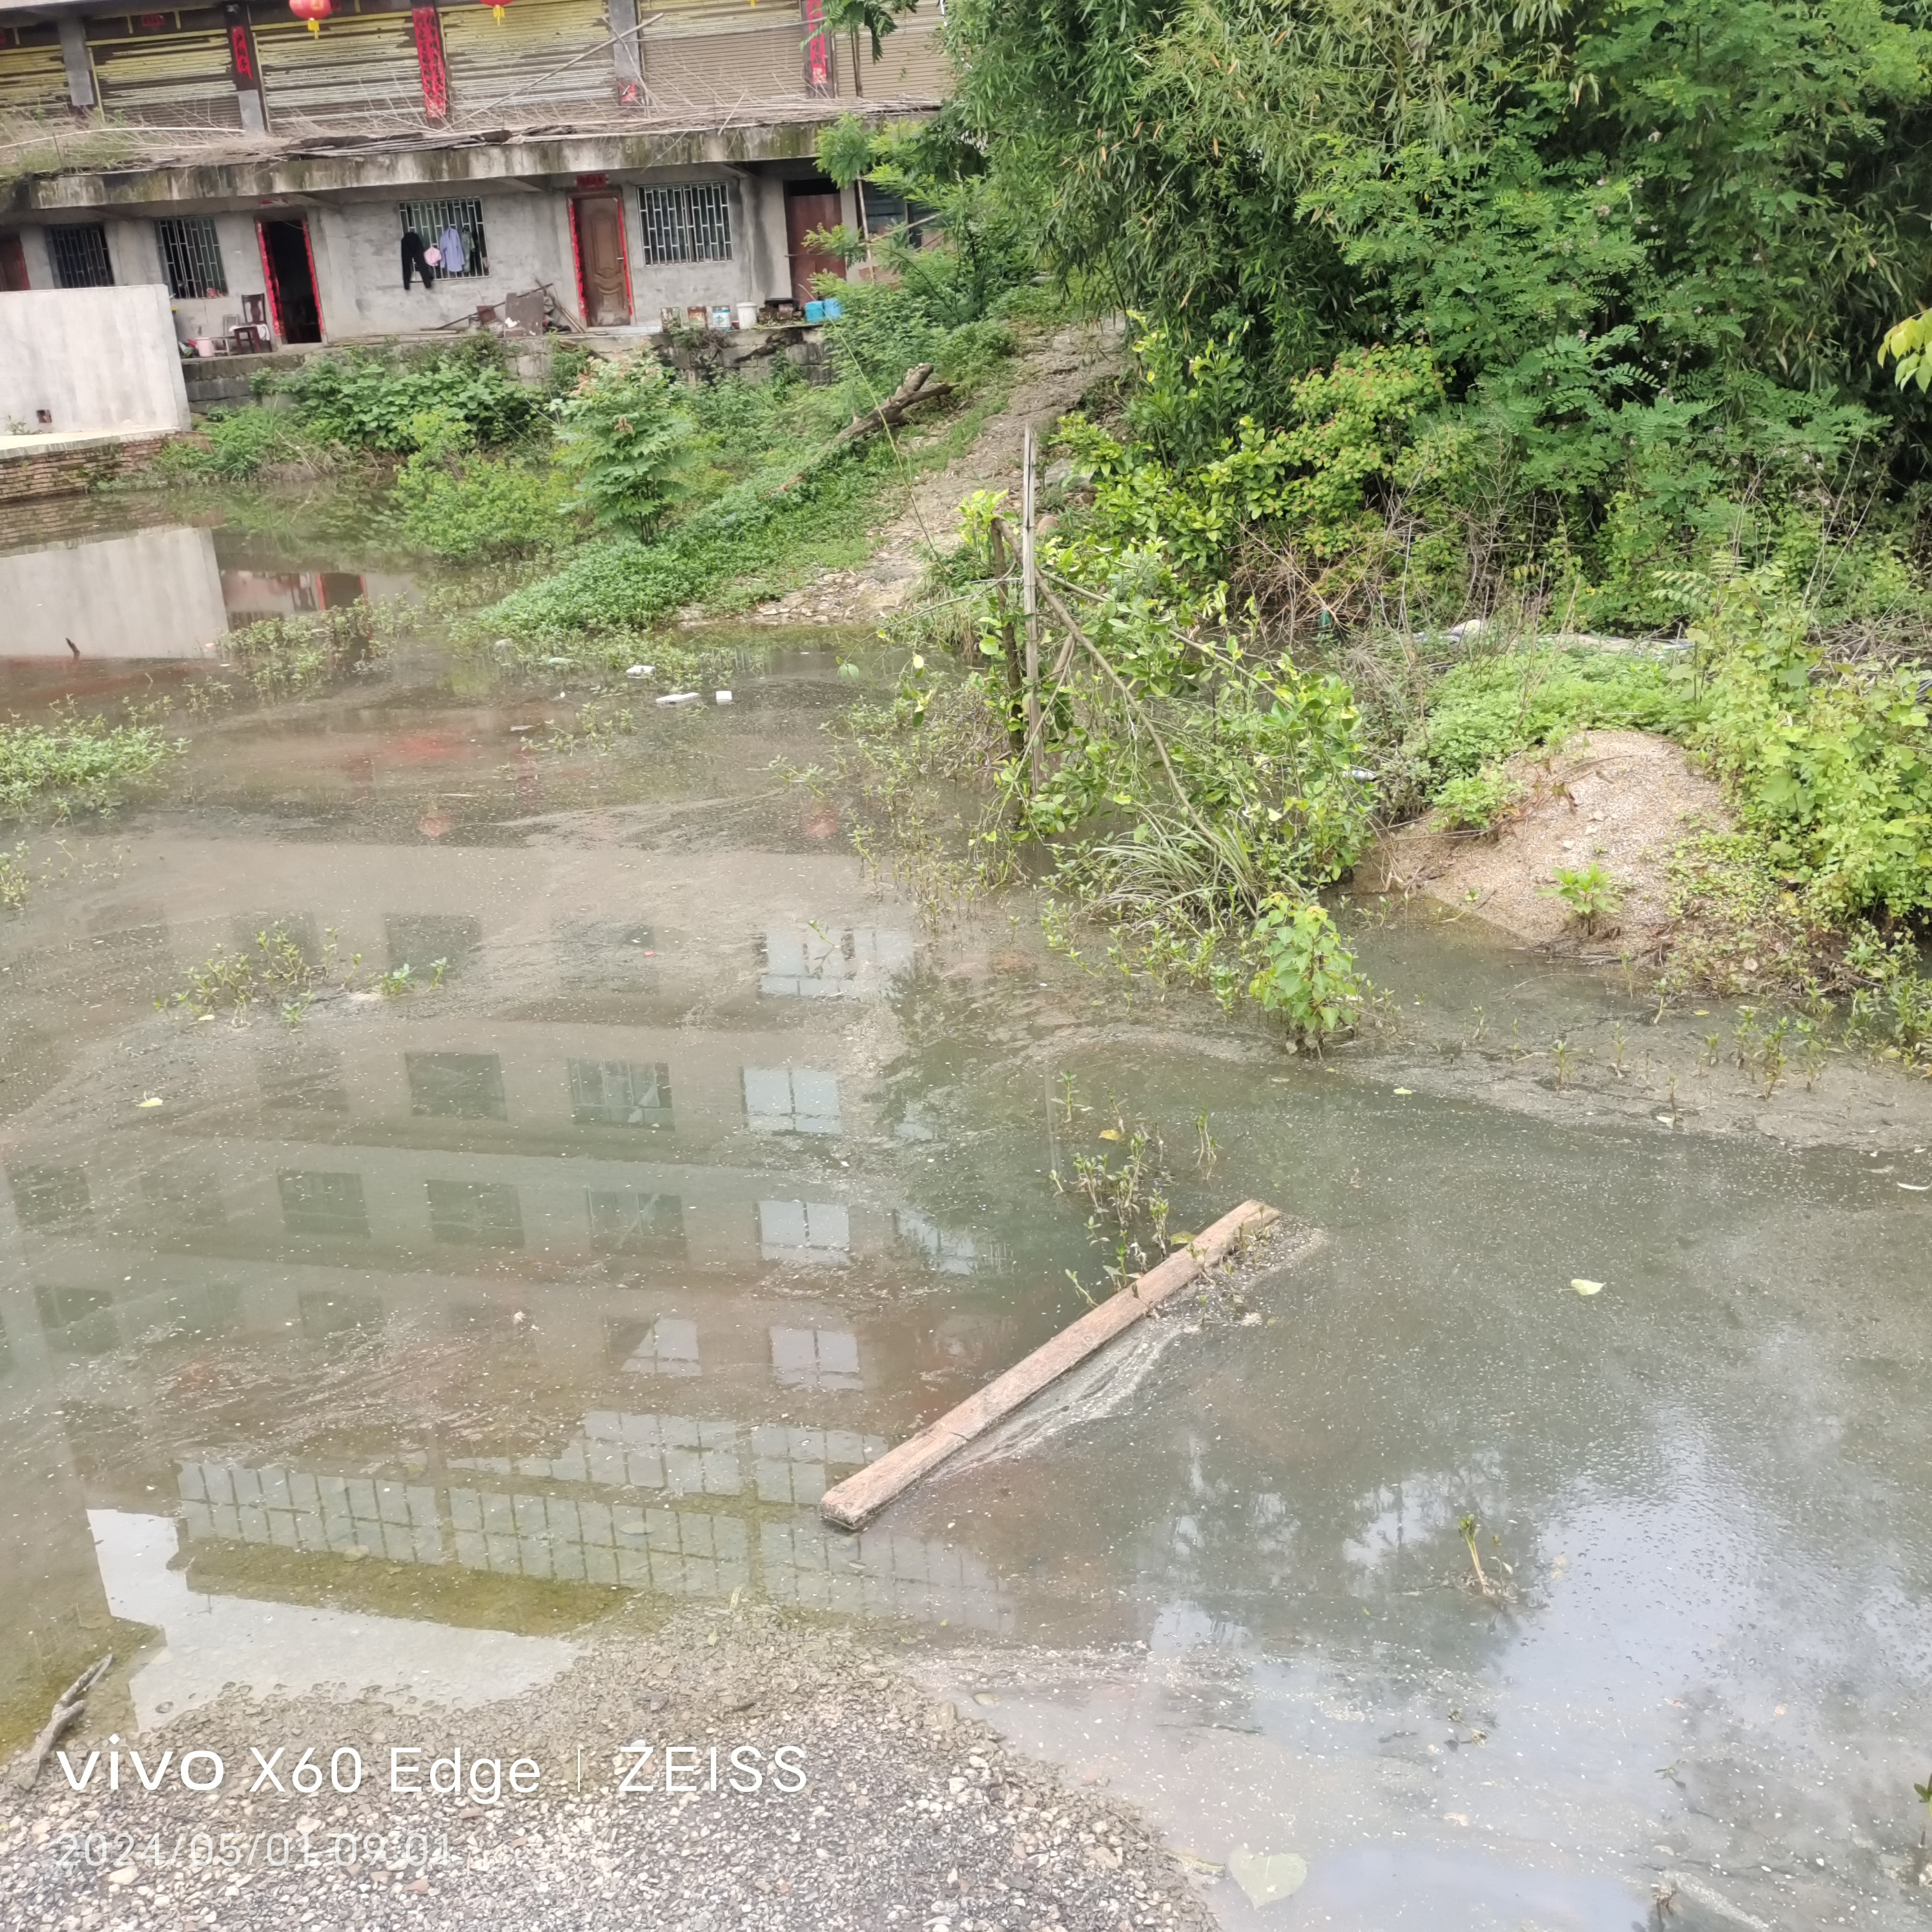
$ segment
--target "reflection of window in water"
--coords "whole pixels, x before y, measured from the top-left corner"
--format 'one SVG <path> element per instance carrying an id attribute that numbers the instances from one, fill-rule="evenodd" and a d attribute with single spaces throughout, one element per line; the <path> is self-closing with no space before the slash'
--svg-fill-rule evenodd
<path id="1" fill-rule="evenodd" d="M 830 931 L 813 926 L 769 928 L 761 941 L 760 991 L 770 995 L 812 998 L 870 995 L 883 991 L 891 980 L 913 964 L 915 946 L 910 932 L 871 928 Z"/>
<path id="2" fill-rule="evenodd" d="M 452 1488 L 449 1501 L 457 1561 L 470 1568 L 558 1580 L 582 1580 L 683 1595 L 718 1597 L 749 1588 L 748 1538 L 742 1521 L 702 1512 Z"/>
<path id="3" fill-rule="evenodd" d="M 310 1340 L 322 1340 L 340 1334 L 374 1330 L 382 1324 L 382 1304 L 374 1295 L 323 1291 L 304 1291 L 298 1295 L 298 1316 L 303 1334 Z"/>
<path id="4" fill-rule="evenodd" d="M 258 1070 L 264 1102 L 267 1106 L 314 1112 L 346 1112 L 350 1100 L 343 1079 L 340 1056 L 329 1048 L 306 1045 L 273 1048 L 264 1052 Z"/>
<path id="5" fill-rule="evenodd" d="M 622 1367 L 633 1373 L 694 1377 L 700 1373 L 697 1326 L 694 1322 L 676 1318 L 659 1318 L 625 1359 Z"/>
<path id="6" fill-rule="evenodd" d="M 657 946 L 653 929 L 646 924 L 585 920 L 567 920 L 559 922 L 556 929 L 559 958 L 564 980 L 575 989 L 600 993 L 622 988 L 634 989 L 655 983 Z"/>
<path id="7" fill-rule="evenodd" d="M 8 1174 L 20 1220 L 25 1227 L 48 1231 L 77 1226 L 88 1220 L 89 1211 L 88 1183 L 84 1169 L 23 1164 L 8 1168 Z"/>
<path id="8" fill-rule="evenodd" d="M 899 1618 L 1010 1634 L 1016 1624 L 1011 1602 L 985 1562 L 941 1539 L 925 1539 L 874 1527 L 854 1536 L 836 1534 L 808 1519 L 761 1524 L 760 1557 L 764 1591 L 772 1602 L 838 1614 Z"/>
<path id="9" fill-rule="evenodd" d="M 409 965 L 412 981 L 430 978 L 434 962 L 444 961 L 446 976 L 454 977 L 461 973 L 481 944 L 481 925 L 476 919 L 464 916 L 402 915 L 386 917 L 384 926 L 391 968 Z"/>
<path id="10" fill-rule="evenodd" d="M 848 1210 L 842 1204 L 792 1201 L 760 1201 L 758 1208 L 762 1258 L 766 1261 L 820 1265 L 842 1265 L 850 1259 L 850 1238 Z"/>
<path id="11" fill-rule="evenodd" d="M 238 1324 L 241 1288 L 237 1282 L 218 1281 L 177 1290 L 164 1297 L 161 1304 L 160 1325 L 182 1336 L 198 1339 L 208 1339 L 232 1332 Z"/>
<path id="12" fill-rule="evenodd" d="M 323 952 L 314 917 L 306 914 L 293 912 L 266 912 L 236 918 L 230 922 L 230 944 L 233 951 L 259 959 L 259 941 L 266 938 L 272 946 L 278 936 L 295 946 L 304 961 L 312 967 L 320 965 Z"/>
<path id="13" fill-rule="evenodd" d="M 222 1226 L 226 1216 L 218 1178 L 212 1169 L 197 1166 L 172 1165 L 146 1172 L 142 1177 L 142 1192 L 154 1226 L 163 1232 L 209 1228 Z"/>
<path id="14" fill-rule="evenodd" d="M 35 1290 L 43 1329 L 49 1346 L 58 1354 L 94 1357 L 113 1352 L 119 1341 L 112 1293 L 103 1289 L 39 1287 Z"/>
<path id="15" fill-rule="evenodd" d="M 494 1055 L 430 1052 L 404 1054 L 413 1113 L 418 1115 L 505 1119 L 508 1115 L 500 1058 Z"/>
<path id="16" fill-rule="evenodd" d="M 278 1178 L 286 1231 L 293 1235 L 367 1238 L 369 1233 L 362 1178 L 358 1173 L 283 1172 Z"/>
<path id="17" fill-rule="evenodd" d="M 773 1378 L 782 1387 L 851 1392 L 861 1388 L 857 1338 L 851 1331 L 774 1327 L 770 1330 Z"/>
<path id="18" fill-rule="evenodd" d="M 446 1558 L 436 1494 L 429 1486 L 389 1480 L 310 1474 L 272 1465 L 256 1468 L 229 1464 L 184 1462 L 178 1468 L 183 1520 L 191 1540 L 215 1538 L 318 1552 L 358 1549 L 398 1562 L 441 1562 Z"/>
<path id="19" fill-rule="evenodd" d="M 742 1070 L 747 1120 L 754 1131 L 836 1135 L 841 1131 L 837 1078 L 830 1071 L 796 1068 L 764 1069 L 747 1068 Z"/>
<path id="20" fill-rule="evenodd" d="M 945 1228 L 914 1210 L 901 1209 L 895 1211 L 895 1225 L 899 1239 L 924 1253 L 936 1272 L 969 1275 L 993 1258 L 982 1255 L 974 1235 L 968 1232 Z"/>
<path id="21" fill-rule="evenodd" d="M 568 1064 L 573 1120 L 578 1124 L 670 1128 L 673 1124 L 672 1099 L 667 1063 L 647 1064 L 617 1061 L 571 1060 Z"/>
<path id="22" fill-rule="evenodd" d="M 592 1246 L 602 1252 L 640 1254 L 682 1252 L 686 1242 L 681 1199 L 676 1195 L 641 1192 L 586 1190 Z"/>
<path id="23" fill-rule="evenodd" d="M 431 1180 L 426 1183 L 432 1231 L 438 1240 L 520 1249 L 525 1238 L 516 1188 L 506 1184 Z"/>
<path id="24" fill-rule="evenodd" d="M 887 1446 L 884 1438 L 853 1432 L 771 1424 L 756 1426 L 752 1432 L 757 1491 L 760 1502 L 815 1508 L 831 1484 L 881 1454 Z"/>

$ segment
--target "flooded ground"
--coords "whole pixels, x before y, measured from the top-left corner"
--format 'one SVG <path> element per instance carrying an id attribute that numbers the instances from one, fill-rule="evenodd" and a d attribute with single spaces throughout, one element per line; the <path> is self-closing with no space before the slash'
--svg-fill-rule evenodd
<path id="1" fill-rule="evenodd" d="M 517 683 L 420 640 L 333 692 L 188 716 L 185 763 L 151 803 L 28 842 L 43 884 L 0 930 L 0 1324 L 5 1742 L 31 1733 L 59 1687 L 110 1642 L 134 1658 L 122 1718 L 156 1727 L 238 1684 L 264 1695 L 339 1688 L 460 1708 L 541 1688 L 612 1604 L 769 1602 L 862 1627 L 962 1710 L 1148 1809 L 1225 1924 L 1442 1928 L 1916 1924 L 1932 1626 L 1926 1388 L 1932 1114 L 1927 1088 L 1839 1053 L 1774 1080 L 1734 1064 L 1735 1010 L 1658 1015 L 1641 986 L 1558 969 L 1475 929 L 1366 905 L 1363 958 L 1386 1004 L 1368 1037 L 1318 1062 L 1191 1003 L 1154 1004 L 1049 956 L 1024 902 L 927 928 L 854 856 L 836 812 L 773 769 L 816 758 L 856 638 L 816 631 L 746 647 L 729 703 L 646 712 L 635 734 L 554 748 L 586 691 Z M 1176 1229 L 1256 1196 L 1320 1237 L 1250 1298 L 1262 1321 L 1175 1335 L 1136 1387 L 1016 1456 L 940 1477 L 853 1539 L 820 1525 L 820 1494 L 1079 1313 L 1106 1263 L 1062 1176 L 1144 1122 L 1158 1132 Z M 0 556 L 10 708 L 206 674 L 226 622 L 408 590 L 406 574 L 213 528 L 71 532 Z M 328 978 L 314 997 L 201 1018 L 168 1001 L 216 952 L 278 925 Z"/>

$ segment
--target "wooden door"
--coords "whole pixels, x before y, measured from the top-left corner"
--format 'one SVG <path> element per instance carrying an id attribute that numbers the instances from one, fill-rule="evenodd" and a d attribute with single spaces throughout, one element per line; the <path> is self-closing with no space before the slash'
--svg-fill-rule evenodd
<path id="1" fill-rule="evenodd" d="M 16 233 L 0 234 L 0 290 L 20 292 L 27 290 L 29 286 L 22 237 Z"/>
<path id="2" fill-rule="evenodd" d="M 835 188 L 803 190 L 788 189 L 786 199 L 788 241 L 794 298 L 800 305 L 817 296 L 814 281 L 819 274 L 844 275 L 844 266 L 838 257 L 808 248 L 804 238 L 810 233 L 836 228 L 842 219 L 841 197 Z"/>
<path id="3" fill-rule="evenodd" d="M 614 192 L 577 196 L 573 203 L 580 288 L 586 325 L 593 327 L 623 326 L 630 323 L 632 312 L 623 228 L 622 195 Z"/>

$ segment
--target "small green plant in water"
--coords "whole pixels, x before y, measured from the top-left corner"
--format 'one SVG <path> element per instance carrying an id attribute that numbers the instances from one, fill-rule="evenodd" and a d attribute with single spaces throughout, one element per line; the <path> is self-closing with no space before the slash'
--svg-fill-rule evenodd
<path id="1" fill-rule="evenodd" d="M 188 986 L 177 992 L 166 1004 L 188 1009 L 203 1016 L 224 1009 L 241 1011 L 260 999 L 277 998 L 284 1018 L 293 1025 L 304 1012 L 317 972 L 284 927 L 278 925 L 255 934 L 253 947 L 233 950 L 222 946 L 191 972 Z M 298 1009 L 291 1020 L 291 1008 Z"/>
<path id="2" fill-rule="evenodd" d="M 1250 984 L 1250 993 L 1267 1010 L 1282 1015 L 1298 1040 L 1312 1046 L 1352 1026 L 1364 999 L 1364 983 L 1356 970 L 1353 956 L 1324 908 L 1310 901 L 1296 902 L 1280 893 L 1270 895 L 1253 930 L 1252 944 L 1262 961 Z"/>

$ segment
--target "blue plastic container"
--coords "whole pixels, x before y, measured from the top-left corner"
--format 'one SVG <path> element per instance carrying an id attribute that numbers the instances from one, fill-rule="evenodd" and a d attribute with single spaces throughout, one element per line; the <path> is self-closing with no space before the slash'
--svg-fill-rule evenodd
<path id="1" fill-rule="evenodd" d="M 829 321 L 839 319 L 843 314 L 842 302 L 837 298 L 826 298 L 822 303 L 824 319 Z"/>
<path id="2" fill-rule="evenodd" d="M 827 304 L 824 300 L 813 299 L 807 302 L 805 308 L 805 320 L 808 325 L 819 325 L 826 320 Z"/>

